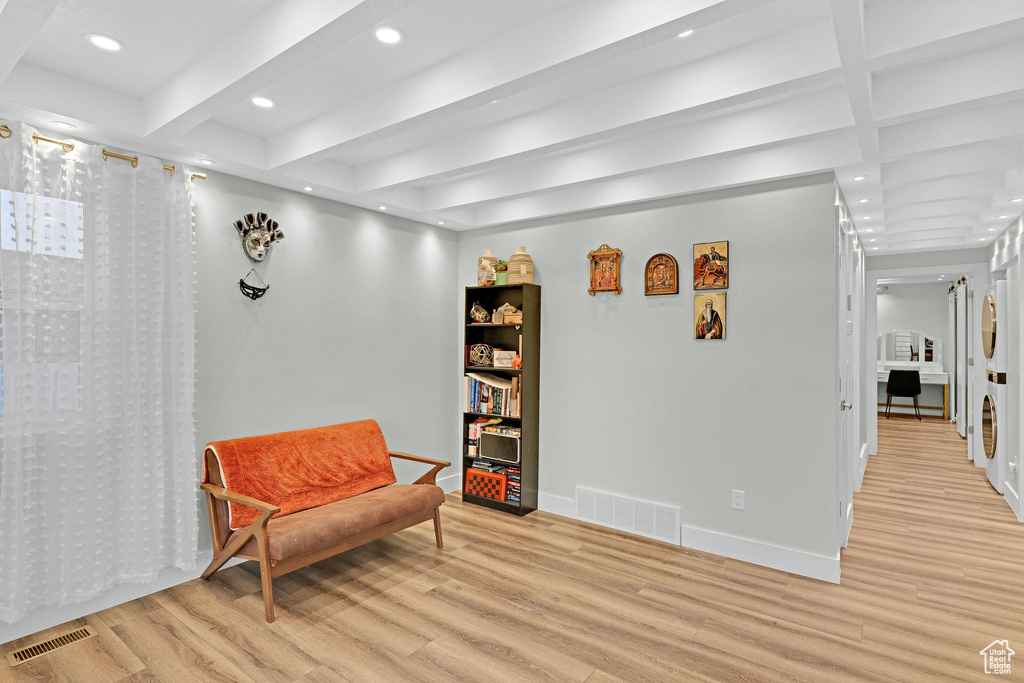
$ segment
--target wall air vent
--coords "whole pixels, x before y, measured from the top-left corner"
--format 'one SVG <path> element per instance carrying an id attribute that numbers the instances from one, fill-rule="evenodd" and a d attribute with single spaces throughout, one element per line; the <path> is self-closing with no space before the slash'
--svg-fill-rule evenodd
<path id="1" fill-rule="evenodd" d="M 92 637 L 97 635 L 87 626 L 76 630 L 40 643 L 6 654 L 9 664 L 13 667 L 41 656 L 72 643 Z"/>
<path id="2" fill-rule="evenodd" d="M 576 487 L 577 518 L 615 529 L 679 545 L 680 539 L 681 512 L 680 508 L 637 500 Z"/>

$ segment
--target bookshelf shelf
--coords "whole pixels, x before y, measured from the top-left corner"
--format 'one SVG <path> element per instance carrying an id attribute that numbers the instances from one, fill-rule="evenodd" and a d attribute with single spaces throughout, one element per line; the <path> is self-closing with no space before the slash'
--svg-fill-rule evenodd
<path id="1" fill-rule="evenodd" d="M 500 373 L 521 374 L 522 370 L 521 369 L 507 368 L 496 368 L 488 366 L 465 366 L 465 372 L 468 373 L 472 372 L 475 373 Z"/>
<path id="2" fill-rule="evenodd" d="M 519 352 L 523 367 L 515 369 L 465 365 L 463 372 L 464 379 L 462 472 L 464 485 L 463 501 L 522 516 L 537 509 L 539 419 L 540 315 L 541 289 L 538 285 L 466 287 L 464 306 L 465 324 L 464 345 L 482 344 Z M 466 471 L 480 460 L 499 470 L 495 474 L 505 478 L 506 491 L 518 483 L 520 500 L 496 500 L 466 491 L 466 484 L 471 480 Z M 518 446 L 519 464 L 508 463 L 508 454 L 487 453 L 488 443 L 494 436 L 470 440 L 471 427 L 476 421 L 501 417 L 500 427 L 519 430 Z M 470 374 L 488 376 L 499 392 L 510 383 L 515 383 L 500 396 L 502 403 L 516 397 L 517 416 L 508 416 L 465 409 L 473 404 L 473 389 Z M 508 324 L 472 323 L 469 313 L 475 302 L 491 312 L 507 302 L 522 312 L 522 323 Z M 505 447 L 509 446 L 507 439 L 500 439 Z M 477 385 L 477 396 L 483 393 Z"/>

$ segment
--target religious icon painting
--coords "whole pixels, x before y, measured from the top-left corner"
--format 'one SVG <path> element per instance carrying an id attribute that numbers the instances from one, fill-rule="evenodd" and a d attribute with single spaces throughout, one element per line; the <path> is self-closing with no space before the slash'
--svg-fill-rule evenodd
<path id="1" fill-rule="evenodd" d="M 653 256 L 648 260 L 645 271 L 645 285 L 644 292 L 646 296 L 668 294 L 678 294 L 679 289 L 678 276 L 678 267 L 675 258 L 665 252 Z"/>
<path id="2" fill-rule="evenodd" d="M 606 243 L 596 250 L 589 252 L 588 257 L 590 261 L 590 279 L 591 285 L 588 291 L 592 296 L 599 292 L 607 291 L 614 292 L 617 296 L 622 290 L 620 283 L 620 266 L 621 250 L 610 248 Z"/>
<path id="3" fill-rule="evenodd" d="M 728 241 L 694 244 L 693 249 L 694 265 L 693 288 L 699 290 L 710 290 L 725 289 L 729 287 Z"/>
<path id="4" fill-rule="evenodd" d="M 706 292 L 694 294 L 694 338 L 704 340 L 725 338 L 726 308 L 726 292 Z"/>

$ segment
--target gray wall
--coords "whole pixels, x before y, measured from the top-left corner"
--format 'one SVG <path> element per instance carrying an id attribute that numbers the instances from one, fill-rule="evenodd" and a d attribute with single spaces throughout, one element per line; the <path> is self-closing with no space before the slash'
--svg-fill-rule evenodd
<path id="1" fill-rule="evenodd" d="M 454 232 L 221 174 L 209 173 L 206 181 L 197 181 L 195 193 L 197 334 L 196 424 L 199 451 L 209 441 L 371 418 L 379 421 L 390 448 L 451 461 L 459 452 L 459 435 L 450 416 L 457 410 L 458 371 L 451 361 L 460 342 L 453 328 L 458 318 L 456 266 L 457 238 Z M 245 255 L 232 222 L 254 211 L 263 211 L 278 221 L 285 235 L 262 264 L 253 264 Z M 237 283 L 253 266 L 271 289 L 254 302 L 241 294 Z M 395 463 L 399 481 L 410 482 L 424 467 Z M 203 549 L 211 548 L 203 512 Z"/>
<path id="2" fill-rule="evenodd" d="M 536 262 L 537 283 L 543 286 L 540 453 L 540 494 L 572 499 L 577 485 L 651 502 L 681 506 L 683 525 L 827 556 L 838 551 L 836 488 L 836 353 L 834 185 L 832 174 L 582 214 L 459 234 L 459 286 L 475 284 L 475 259 L 489 247 L 501 259 L 523 244 Z M 694 294 L 690 281 L 693 243 L 729 239 L 730 270 L 725 341 L 694 341 Z M 622 250 L 623 293 L 589 296 L 589 252 L 604 243 Z M 670 252 L 678 260 L 682 277 L 679 296 L 643 296 L 643 269 L 648 258 L 658 252 Z M 746 490 L 746 511 L 730 510 L 730 490 Z"/>

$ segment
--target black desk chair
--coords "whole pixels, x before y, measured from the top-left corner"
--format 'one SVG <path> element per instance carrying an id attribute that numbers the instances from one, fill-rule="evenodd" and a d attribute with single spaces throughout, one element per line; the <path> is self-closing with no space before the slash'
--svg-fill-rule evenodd
<path id="1" fill-rule="evenodd" d="M 886 392 L 887 392 L 886 416 L 888 420 L 890 413 L 892 396 L 913 397 L 915 412 L 918 420 L 921 420 L 918 402 L 918 397 L 921 392 L 920 372 L 916 370 L 890 370 L 887 382 Z"/>

